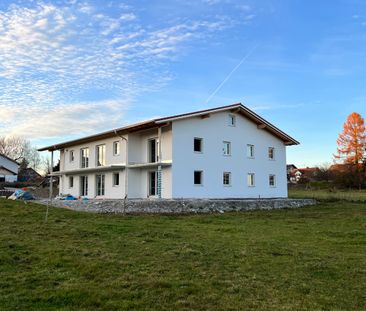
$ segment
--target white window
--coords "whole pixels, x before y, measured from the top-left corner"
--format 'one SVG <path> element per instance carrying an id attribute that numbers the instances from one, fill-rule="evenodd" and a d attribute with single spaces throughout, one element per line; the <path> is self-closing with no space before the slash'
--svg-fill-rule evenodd
<path id="1" fill-rule="evenodd" d="M 231 172 L 224 172 L 223 175 L 223 185 L 226 186 L 230 186 L 231 184 Z"/>
<path id="2" fill-rule="evenodd" d="M 270 174 L 272 175 L 269 175 L 269 186 L 272 187 L 276 187 L 276 176 L 274 174 Z"/>
<path id="3" fill-rule="evenodd" d="M 120 143 L 119 141 L 115 141 L 114 143 L 113 141 L 113 155 L 116 156 L 120 155 Z"/>
<path id="4" fill-rule="evenodd" d="M 223 144 L 223 155 L 227 156 L 231 155 L 231 143 L 227 141 L 224 141 Z"/>
<path id="5" fill-rule="evenodd" d="M 228 125 L 231 126 L 235 126 L 236 124 L 236 118 L 234 114 L 229 114 L 228 117 Z"/>
<path id="6" fill-rule="evenodd" d="M 250 144 L 247 144 L 247 157 L 250 158 L 254 158 L 254 145 Z"/>
<path id="7" fill-rule="evenodd" d="M 203 172 L 201 171 L 194 171 L 194 185 L 202 185 L 203 183 Z"/>
<path id="8" fill-rule="evenodd" d="M 83 196 L 87 196 L 88 194 L 88 176 L 80 176 L 80 195 Z"/>
<path id="9" fill-rule="evenodd" d="M 74 184 L 74 180 L 73 176 L 70 176 L 69 179 L 69 188 L 73 188 Z"/>
<path id="10" fill-rule="evenodd" d="M 106 158 L 105 160 L 106 152 L 106 146 L 104 145 L 100 145 L 96 147 L 97 154 L 96 159 L 97 157 L 97 166 L 105 166 L 106 164 Z"/>
<path id="11" fill-rule="evenodd" d="M 69 155 L 69 161 L 72 162 L 74 161 L 74 150 L 70 150 Z"/>
<path id="12" fill-rule="evenodd" d="M 89 148 L 82 148 L 81 151 L 81 168 L 88 168 L 89 166 Z"/>
<path id="13" fill-rule="evenodd" d="M 273 147 L 269 147 L 268 150 L 268 156 L 269 160 L 274 160 L 275 158 L 275 148 Z"/>
<path id="14" fill-rule="evenodd" d="M 119 186 L 119 178 L 120 174 L 118 173 L 113 173 L 113 186 Z"/>
<path id="15" fill-rule="evenodd" d="M 254 187 L 255 185 L 255 174 L 253 173 L 248 173 L 247 178 L 247 183 L 249 187 Z"/>
<path id="16" fill-rule="evenodd" d="M 202 153 L 202 142 L 203 142 L 202 138 L 194 138 L 194 144 L 193 142 L 194 147 L 193 145 L 194 152 Z"/>
<path id="17" fill-rule="evenodd" d="M 105 175 L 96 175 L 96 190 L 97 196 L 101 196 L 105 195 Z"/>

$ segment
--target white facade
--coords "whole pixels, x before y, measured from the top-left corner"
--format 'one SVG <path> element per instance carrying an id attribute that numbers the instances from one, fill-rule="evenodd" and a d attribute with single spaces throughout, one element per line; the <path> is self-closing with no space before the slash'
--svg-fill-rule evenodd
<path id="1" fill-rule="evenodd" d="M 2 155 L 0 155 L 0 183 L 1 181 L 10 182 L 16 182 L 19 168 L 19 164 L 11 159 Z"/>
<path id="2" fill-rule="evenodd" d="M 60 150 L 60 193 L 93 198 L 125 198 L 127 192 L 127 198 L 270 198 L 287 197 L 286 152 L 286 145 L 297 144 L 297 142 L 241 105 L 237 104 L 196 113 L 159 119 L 133 126 L 112 131 L 76 141 L 65 143 L 55 147 Z M 83 147 L 89 149 L 88 167 L 83 167 L 81 156 Z M 114 154 L 116 142 L 119 144 L 119 154 Z M 100 145 L 99 152 L 102 156 L 97 160 L 98 149 Z M 47 147 L 40 150 L 57 150 Z M 85 176 L 88 182 L 86 192 Z"/>

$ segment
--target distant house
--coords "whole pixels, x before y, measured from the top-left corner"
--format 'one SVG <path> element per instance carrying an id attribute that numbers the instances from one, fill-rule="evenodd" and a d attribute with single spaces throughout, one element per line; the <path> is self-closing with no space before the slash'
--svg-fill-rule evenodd
<path id="1" fill-rule="evenodd" d="M 19 170 L 18 179 L 18 181 L 23 182 L 33 182 L 42 181 L 43 179 L 43 177 L 37 172 L 32 168 L 25 168 Z"/>
<path id="2" fill-rule="evenodd" d="M 315 180 L 318 175 L 320 171 L 321 170 L 317 167 L 307 167 L 305 168 L 301 168 L 297 170 L 301 173 L 301 179 L 305 179 L 309 181 L 311 181 Z"/>
<path id="3" fill-rule="evenodd" d="M 19 165 L 16 161 L 4 155 L 0 154 L 0 182 L 16 182 L 17 180 L 18 175 Z"/>

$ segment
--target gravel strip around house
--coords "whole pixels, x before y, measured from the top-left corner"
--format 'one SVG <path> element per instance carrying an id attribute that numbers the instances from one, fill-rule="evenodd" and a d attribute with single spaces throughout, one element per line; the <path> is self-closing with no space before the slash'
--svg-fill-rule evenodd
<path id="1" fill-rule="evenodd" d="M 289 208 L 298 208 L 310 205 L 315 205 L 316 201 L 312 199 L 221 199 L 215 199 L 167 200 L 163 199 L 159 200 L 130 200 L 126 201 L 122 200 L 101 200 L 94 199 L 90 200 L 77 200 L 73 201 L 61 200 L 52 200 L 51 206 L 65 208 L 77 211 L 81 211 L 97 213 L 102 213 L 119 214 L 123 213 L 130 214 L 184 214 L 207 213 L 219 213 L 239 211 L 266 210 Z M 37 200 L 36 202 L 43 204 L 47 204 L 49 200 Z"/>

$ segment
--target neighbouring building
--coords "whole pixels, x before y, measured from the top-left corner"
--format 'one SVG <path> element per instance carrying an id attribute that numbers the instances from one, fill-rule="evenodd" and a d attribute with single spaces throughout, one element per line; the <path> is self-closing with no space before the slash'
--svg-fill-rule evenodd
<path id="1" fill-rule="evenodd" d="M 92 198 L 179 198 L 265 198 L 287 197 L 286 146 L 297 145 L 297 141 L 240 103 L 231 105 L 151 120 L 39 149 L 41 151 L 60 151 L 60 171 L 52 173 L 60 178 L 59 193 Z"/>
<path id="2" fill-rule="evenodd" d="M 4 155 L 0 154 L 0 182 L 16 182 L 17 180 L 19 165 L 16 161 Z"/>

